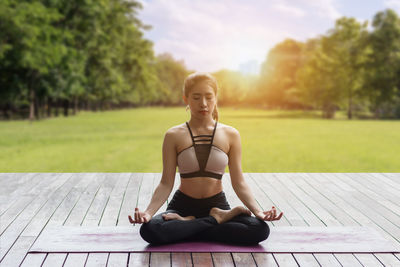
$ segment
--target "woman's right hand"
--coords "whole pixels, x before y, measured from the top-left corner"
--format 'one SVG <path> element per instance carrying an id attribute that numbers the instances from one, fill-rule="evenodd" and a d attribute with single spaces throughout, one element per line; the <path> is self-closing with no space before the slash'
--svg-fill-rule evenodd
<path id="1" fill-rule="evenodd" d="M 143 212 L 139 211 L 139 210 L 137 207 L 135 208 L 134 219 L 129 215 L 128 216 L 130 223 L 134 224 L 137 223 L 142 224 L 140 223 L 145 223 L 149 222 L 152 217 L 149 213 L 145 211 Z"/>

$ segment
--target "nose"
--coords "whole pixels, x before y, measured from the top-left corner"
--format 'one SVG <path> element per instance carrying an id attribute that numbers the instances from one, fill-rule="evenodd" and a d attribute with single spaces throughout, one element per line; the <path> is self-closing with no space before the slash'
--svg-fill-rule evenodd
<path id="1" fill-rule="evenodd" d="M 201 105 L 205 107 L 206 105 L 207 107 L 207 100 L 204 98 L 202 98 Z"/>

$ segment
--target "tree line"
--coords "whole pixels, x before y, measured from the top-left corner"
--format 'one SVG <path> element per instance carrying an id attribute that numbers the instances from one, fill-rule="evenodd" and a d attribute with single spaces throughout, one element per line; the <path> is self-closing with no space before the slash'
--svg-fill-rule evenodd
<path id="1" fill-rule="evenodd" d="M 187 69 L 183 61 L 176 60 L 169 54 L 154 55 L 153 43 L 143 37 L 143 32 L 152 28 L 138 20 L 137 12 L 143 7 L 137 0 L 40 0 L 23 1 L 1 0 L 0 5 L 0 106 L 4 119 L 23 117 L 33 120 L 52 116 L 76 114 L 80 110 L 101 110 L 149 105 L 182 105 L 182 86 L 184 78 L 192 71 Z M 369 28 L 367 22 L 362 23 L 352 18 L 343 17 L 337 20 L 334 27 L 325 34 L 302 42 L 290 39 L 285 40 L 271 49 L 262 65 L 259 75 L 250 76 L 229 70 L 221 70 L 214 73 L 220 85 L 219 105 L 256 105 L 271 108 L 294 109 L 322 109 L 324 118 L 333 118 L 336 110 L 347 109 L 348 118 L 352 118 L 354 112 L 368 110 L 378 118 L 400 117 L 400 20 L 393 10 L 388 9 L 375 15 Z"/>
<path id="2" fill-rule="evenodd" d="M 374 16 L 370 29 L 367 22 L 362 23 L 353 18 L 342 17 L 336 21 L 335 26 L 324 35 L 301 42 L 289 39 L 278 44 L 271 50 L 262 66 L 261 76 L 258 82 L 257 99 L 263 99 L 264 104 L 272 107 L 287 108 L 304 108 L 319 109 L 323 111 L 323 117 L 332 119 L 337 109 L 346 110 L 348 119 L 352 118 L 355 111 L 365 111 L 372 112 L 376 118 L 400 118 L 400 20 L 395 11 L 389 9 L 378 13 Z"/>

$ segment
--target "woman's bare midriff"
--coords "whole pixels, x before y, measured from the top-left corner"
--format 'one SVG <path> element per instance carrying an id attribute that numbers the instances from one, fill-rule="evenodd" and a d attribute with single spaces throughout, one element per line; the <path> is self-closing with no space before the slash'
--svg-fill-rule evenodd
<path id="1" fill-rule="evenodd" d="M 181 183 L 179 189 L 181 191 L 185 194 L 193 198 L 199 199 L 204 198 L 210 197 L 217 194 L 223 190 L 222 185 L 222 181 L 214 178 L 202 177 L 197 177 L 193 178 L 181 178 Z"/>

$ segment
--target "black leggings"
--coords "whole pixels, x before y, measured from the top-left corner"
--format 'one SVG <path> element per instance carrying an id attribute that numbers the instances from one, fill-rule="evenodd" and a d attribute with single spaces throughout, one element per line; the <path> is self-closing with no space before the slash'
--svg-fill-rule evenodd
<path id="1" fill-rule="evenodd" d="M 251 245 L 257 244 L 262 241 L 268 238 L 270 231 L 269 227 L 266 222 L 255 217 L 244 214 L 239 215 L 224 223 L 218 224 L 215 218 L 209 215 L 210 208 L 217 207 L 224 210 L 229 210 L 230 208 L 223 191 L 217 194 L 208 198 L 198 199 L 193 198 L 177 190 L 168 206 L 166 211 L 156 215 L 147 223 L 142 224 L 140 230 L 140 234 L 144 240 L 151 244 L 163 244 L 181 241 L 212 241 L 223 242 L 232 244 Z M 196 219 L 187 221 L 177 220 L 171 220 L 165 221 L 162 216 L 164 213 L 177 213 L 181 216 L 195 216 Z"/>

